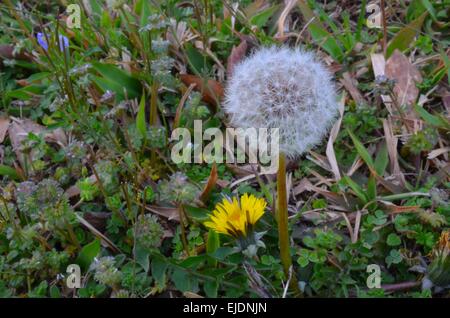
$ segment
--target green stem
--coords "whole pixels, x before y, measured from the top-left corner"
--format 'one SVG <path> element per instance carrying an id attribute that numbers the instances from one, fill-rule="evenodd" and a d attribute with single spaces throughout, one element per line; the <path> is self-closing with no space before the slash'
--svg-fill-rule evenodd
<path id="1" fill-rule="evenodd" d="M 181 232 L 180 235 L 181 239 L 185 252 L 187 256 L 190 256 L 188 241 L 186 236 L 185 225 L 185 219 L 184 208 L 182 204 L 181 203 L 178 207 L 179 214 L 180 220 L 180 228 Z"/>
<path id="2" fill-rule="evenodd" d="M 286 278 L 289 278 L 289 273 L 292 266 L 292 260 L 290 252 L 290 244 L 288 220 L 287 190 L 286 183 L 286 158 L 284 153 L 280 152 L 279 157 L 279 166 L 277 176 L 277 210 L 276 217 L 278 224 L 279 240 L 280 256 Z M 296 296 L 301 296 L 302 294 L 299 288 L 296 276 L 294 272 L 292 272 L 290 283 L 290 287 Z"/>

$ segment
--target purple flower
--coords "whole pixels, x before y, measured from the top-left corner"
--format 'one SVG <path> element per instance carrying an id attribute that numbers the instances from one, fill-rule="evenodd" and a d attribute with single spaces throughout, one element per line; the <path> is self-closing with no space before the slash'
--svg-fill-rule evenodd
<path id="1" fill-rule="evenodd" d="M 39 32 L 38 34 L 37 32 L 37 40 L 40 46 L 46 51 L 48 51 L 48 44 L 45 36 L 44 33 Z M 59 48 L 62 53 L 66 48 L 70 47 L 69 46 L 69 40 L 66 36 L 60 35 L 59 36 Z"/>
<path id="2" fill-rule="evenodd" d="M 44 35 L 44 34 L 39 32 L 37 35 L 37 40 L 40 46 L 46 51 L 48 51 L 48 44 Z"/>

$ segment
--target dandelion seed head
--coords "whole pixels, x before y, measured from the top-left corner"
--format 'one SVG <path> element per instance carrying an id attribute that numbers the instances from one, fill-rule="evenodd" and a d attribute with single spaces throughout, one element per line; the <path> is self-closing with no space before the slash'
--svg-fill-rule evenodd
<path id="1" fill-rule="evenodd" d="M 226 88 L 224 107 L 225 112 L 229 115 L 231 125 L 240 128 L 279 128 L 280 142 L 280 150 L 290 157 L 296 157 L 315 146 L 324 138 L 332 124 L 338 112 L 338 105 L 334 86 L 330 72 L 316 58 L 313 53 L 301 50 L 275 46 L 258 50 L 236 66 Z"/>

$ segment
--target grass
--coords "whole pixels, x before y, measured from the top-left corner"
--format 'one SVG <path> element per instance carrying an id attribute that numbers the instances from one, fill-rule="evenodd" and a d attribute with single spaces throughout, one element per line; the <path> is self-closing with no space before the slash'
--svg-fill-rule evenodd
<path id="1" fill-rule="evenodd" d="M 80 28 L 67 27 L 67 1 L 48 2 L 7 0 L 0 4 L 0 262 L 0 297 L 142 297 L 199 295 L 209 297 L 297 297 L 300 293 L 306 297 L 447 297 L 450 283 L 449 234 L 449 116 L 450 98 L 448 10 L 442 1 L 387 2 L 379 28 L 366 27 L 367 12 L 361 3 L 333 1 L 301 0 L 286 4 L 273 1 L 240 1 L 237 7 L 227 0 L 186 1 L 90 1 L 88 8 L 80 0 Z M 286 161 L 287 189 L 284 224 L 277 225 L 277 176 L 255 174 L 254 167 L 243 164 L 176 164 L 171 160 L 172 132 L 176 127 L 194 129 L 194 120 L 202 120 L 203 128 L 227 128 L 227 118 L 221 107 L 227 78 L 233 66 L 254 48 L 276 44 L 299 46 L 315 52 L 332 72 L 341 98 L 342 114 L 323 143 L 300 158 Z M 240 196 L 246 192 L 268 200 L 266 212 L 257 224 L 258 245 L 253 252 L 239 250 L 234 239 L 210 230 L 203 225 L 223 196 Z M 82 285 L 77 289 L 68 288 L 66 268 L 71 264 L 80 265 Z M 382 285 L 369 288 L 367 266 L 378 265 Z M 67 37 L 70 47 L 59 48 L 58 38 Z M 38 32 L 43 33 L 47 50 L 37 38 Z"/>

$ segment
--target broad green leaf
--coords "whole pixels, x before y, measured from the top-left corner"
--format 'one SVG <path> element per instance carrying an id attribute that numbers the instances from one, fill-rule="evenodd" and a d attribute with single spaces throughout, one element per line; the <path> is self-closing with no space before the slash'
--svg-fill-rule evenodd
<path id="1" fill-rule="evenodd" d="M 139 16 L 140 14 L 140 25 L 141 27 L 145 26 L 148 22 L 148 18 L 151 14 L 151 9 L 148 0 L 139 0 L 136 5 L 136 12 Z"/>
<path id="2" fill-rule="evenodd" d="M 210 254 L 214 253 L 220 246 L 220 238 L 218 234 L 214 230 L 210 229 L 208 233 L 206 248 L 207 253 Z M 217 260 L 213 259 L 208 259 L 208 262 L 211 266 L 216 267 L 217 265 Z"/>
<path id="3" fill-rule="evenodd" d="M 187 215 L 194 220 L 198 222 L 202 223 L 210 219 L 210 211 L 206 209 L 187 205 L 186 206 L 185 204 L 184 209 Z"/>
<path id="4" fill-rule="evenodd" d="M 220 247 L 213 253 L 209 255 L 211 256 L 219 260 L 219 261 L 223 261 L 226 257 L 236 252 L 236 250 L 230 247 Z"/>
<path id="5" fill-rule="evenodd" d="M 148 272 L 150 264 L 149 259 L 150 254 L 149 250 L 143 247 L 142 246 L 142 245 L 137 243 L 135 246 L 134 250 L 134 254 L 136 261 L 139 265 L 141 265 L 145 272 Z"/>
<path id="6" fill-rule="evenodd" d="M 298 5 L 303 16 L 305 20 L 309 23 L 308 28 L 314 41 L 320 46 L 328 53 L 337 61 L 341 61 L 344 54 L 341 47 L 340 47 L 335 39 L 326 29 L 320 21 L 318 16 L 315 15 L 308 5 L 305 0 L 299 0 Z"/>
<path id="7" fill-rule="evenodd" d="M 398 235 L 394 233 L 390 233 L 388 236 L 386 241 L 387 245 L 392 246 L 397 246 L 401 244 L 401 240 L 399 236 Z"/>
<path id="8" fill-rule="evenodd" d="M 389 58 L 393 52 L 397 49 L 403 51 L 409 48 L 409 46 L 413 41 L 416 36 L 420 31 L 423 24 L 425 18 L 428 14 L 428 11 L 420 15 L 418 18 L 414 20 L 399 31 L 397 33 L 394 37 L 390 42 L 387 48 L 386 53 L 386 58 Z"/>
<path id="9" fill-rule="evenodd" d="M 93 67 L 96 71 L 102 75 L 102 77 L 95 76 L 94 80 L 97 85 L 105 91 L 109 90 L 113 91 L 116 95 L 116 101 L 120 101 L 125 99 L 127 96 L 129 100 L 130 99 L 137 98 L 140 94 L 142 90 L 142 85 L 138 80 L 116 66 L 112 64 L 104 64 L 96 62 L 97 63 L 93 63 Z"/>
<path id="10" fill-rule="evenodd" d="M 357 151 L 360 156 L 369 167 L 373 170 L 375 170 L 373 160 L 367 150 L 359 140 L 351 131 L 347 129 L 348 132 L 354 144 Z"/>
<path id="11" fill-rule="evenodd" d="M 375 170 L 379 176 L 383 175 L 387 166 L 389 162 L 389 160 L 386 142 L 383 142 L 378 152 L 374 162 Z"/>
<path id="12" fill-rule="evenodd" d="M 436 14 L 436 12 L 432 4 L 429 0 L 421 0 L 422 5 L 423 5 L 430 14 L 430 15 L 434 21 L 437 21 Z"/>
<path id="13" fill-rule="evenodd" d="M 375 200 L 377 195 L 376 180 L 374 175 L 371 175 L 369 178 L 367 185 L 367 196 L 370 201 Z"/>
<path id="14" fill-rule="evenodd" d="M 185 271 L 183 270 L 178 269 L 174 269 L 174 270 L 171 276 L 171 280 L 174 282 L 175 286 L 179 291 L 184 292 L 189 291 L 193 291 L 197 288 L 195 288 L 198 283 L 197 279 Z"/>
<path id="15" fill-rule="evenodd" d="M 447 120 L 435 115 L 433 115 L 428 112 L 422 107 L 416 104 L 415 103 L 414 108 L 415 110 L 424 121 L 428 124 L 432 126 L 437 127 L 448 129 L 450 129 L 450 125 Z"/>
<path id="16" fill-rule="evenodd" d="M 204 290 L 207 297 L 212 298 L 216 298 L 217 296 L 218 289 L 219 285 L 217 281 L 218 280 L 206 280 L 204 283 Z"/>
<path id="17" fill-rule="evenodd" d="M 189 64 L 195 74 L 202 74 L 211 68 L 210 67 L 209 59 L 198 51 L 199 50 L 189 43 L 187 44 L 186 45 L 186 49 L 185 49 L 188 61 Z"/>
<path id="18" fill-rule="evenodd" d="M 152 276 L 159 286 L 164 286 L 165 282 L 165 274 L 168 267 L 168 263 L 164 261 L 164 259 L 160 256 L 158 256 L 154 255 L 153 257 L 152 255 L 151 268 L 151 272 Z"/>
<path id="19" fill-rule="evenodd" d="M 144 93 L 141 98 L 137 115 L 136 120 L 136 126 L 138 130 L 143 138 L 146 138 L 147 130 L 146 120 L 145 93 Z"/>
<path id="20" fill-rule="evenodd" d="M 348 176 L 346 175 L 345 174 L 344 179 L 349 187 L 354 191 L 357 196 L 364 204 L 368 202 L 367 197 L 362 188 Z"/>
<path id="21" fill-rule="evenodd" d="M 267 22 L 273 15 L 277 10 L 279 7 L 279 5 L 275 5 L 273 6 L 268 8 L 256 14 L 250 18 L 250 23 L 260 28 L 264 27 Z"/>
<path id="22" fill-rule="evenodd" d="M 76 261 L 76 265 L 77 263 L 81 268 L 85 270 L 88 269 L 93 260 L 100 252 L 101 245 L 99 239 L 95 239 L 95 240 L 88 244 L 84 246 L 80 252 Z"/>
<path id="23" fill-rule="evenodd" d="M 3 176 L 8 176 L 10 179 L 15 180 L 19 180 L 20 178 L 19 174 L 17 172 L 14 168 L 1 164 L 0 165 L 0 175 Z"/>
<path id="24" fill-rule="evenodd" d="M 52 298 L 61 298 L 61 294 L 60 291 L 56 285 L 52 285 L 54 286 L 51 286 L 49 290 L 50 296 Z"/>
<path id="25" fill-rule="evenodd" d="M 41 85 L 30 85 L 14 90 L 10 91 L 5 94 L 6 97 L 10 98 L 14 98 L 22 100 L 28 100 L 32 98 L 32 97 L 36 95 L 40 95 L 43 91 L 43 86 Z"/>
<path id="26" fill-rule="evenodd" d="M 179 265 L 187 269 L 194 269 L 196 268 L 205 261 L 206 257 L 205 255 L 199 255 L 197 256 L 193 256 L 189 257 L 180 263 Z"/>

